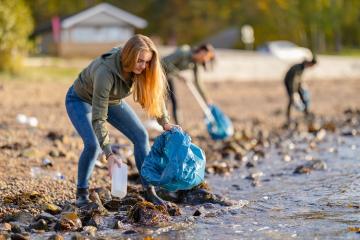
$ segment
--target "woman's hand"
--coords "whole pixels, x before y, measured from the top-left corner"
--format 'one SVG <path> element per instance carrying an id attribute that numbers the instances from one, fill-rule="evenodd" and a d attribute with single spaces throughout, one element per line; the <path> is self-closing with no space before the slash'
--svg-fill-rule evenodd
<path id="1" fill-rule="evenodd" d="M 178 125 L 173 124 L 169 123 L 166 123 L 163 127 L 164 130 L 167 131 L 168 131 L 175 127 L 181 130 L 181 127 Z"/>
<path id="2" fill-rule="evenodd" d="M 116 165 L 120 168 L 122 163 L 122 159 L 118 156 L 114 154 L 110 154 L 107 158 L 108 174 L 111 178 L 112 174 L 112 168 L 114 164 L 118 164 Z"/>

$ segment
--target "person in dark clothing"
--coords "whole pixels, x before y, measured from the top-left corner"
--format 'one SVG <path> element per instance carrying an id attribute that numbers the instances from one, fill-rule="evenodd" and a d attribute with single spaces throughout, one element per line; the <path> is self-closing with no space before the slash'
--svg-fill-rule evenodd
<path id="1" fill-rule="evenodd" d="M 193 49 L 191 49 L 189 45 L 184 45 L 178 48 L 171 54 L 162 58 L 162 64 L 164 68 L 169 86 L 168 91 L 168 95 L 170 99 L 172 106 L 172 112 L 173 118 L 176 124 L 178 124 L 181 122 L 181 118 L 177 100 L 176 93 L 174 85 L 174 79 L 180 77 L 179 72 L 185 70 L 192 70 L 194 75 L 194 80 L 195 86 L 198 91 L 205 102 L 209 105 L 210 100 L 204 90 L 203 84 L 199 79 L 198 75 L 199 65 L 203 66 L 206 71 L 210 62 L 212 64 L 215 59 L 214 49 L 212 45 L 208 44 L 203 44 Z"/>
<path id="2" fill-rule="evenodd" d="M 288 96 L 288 102 L 286 115 L 288 124 L 290 121 L 291 111 L 291 107 L 296 104 L 295 99 L 295 94 L 298 93 L 301 100 L 304 106 L 304 113 L 307 117 L 309 114 L 309 105 L 310 101 L 308 92 L 304 87 L 302 83 L 302 76 L 304 69 L 314 66 L 317 62 L 317 61 L 314 57 L 311 61 L 305 60 L 302 63 L 296 64 L 290 67 L 290 68 L 287 72 L 284 79 L 284 82 Z"/>

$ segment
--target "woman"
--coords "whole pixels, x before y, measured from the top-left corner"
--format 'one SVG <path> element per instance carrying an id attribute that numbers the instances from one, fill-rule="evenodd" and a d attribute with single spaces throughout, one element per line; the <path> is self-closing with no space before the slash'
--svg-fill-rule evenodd
<path id="1" fill-rule="evenodd" d="M 68 91 L 66 98 L 66 107 L 69 118 L 85 144 L 79 160 L 78 169 L 78 178 L 76 196 L 76 205 L 81 206 L 89 203 L 88 183 L 92 173 L 97 156 L 101 150 L 105 153 L 108 164 L 108 170 L 110 175 L 113 164 L 121 165 L 121 158 L 112 152 L 108 131 L 106 125 L 107 121 L 131 140 L 134 145 L 134 152 L 136 164 L 139 174 L 143 162 L 150 149 L 148 135 L 143 125 L 130 106 L 122 99 L 133 93 L 134 100 L 140 104 L 150 117 L 156 117 L 163 130 L 169 130 L 176 125 L 169 124 L 169 118 L 165 106 L 166 86 L 166 80 L 159 61 L 159 56 L 154 44 L 148 37 L 141 35 L 136 35 L 127 41 L 123 48 L 115 48 L 92 61 L 80 74 Z M 157 196 L 154 188 L 141 178 L 142 184 L 145 190 L 147 200 L 157 204 L 164 204 L 163 200 Z"/>
<path id="2" fill-rule="evenodd" d="M 175 78 L 180 78 L 179 72 L 185 70 L 192 70 L 194 75 L 194 82 L 197 89 L 204 101 L 208 104 L 210 104 L 210 100 L 206 95 L 203 87 L 201 81 L 199 81 L 198 73 L 198 69 L 199 65 L 203 66 L 206 71 L 208 63 L 212 63 L 215 59 L 214 48 L 209 44 L 203 44 L 193 49 L 191 49 L 188 45 L 184 45 L 178 48 L 174 52 L 167 56 L 162 59 L 162 63 L 166 72 L 169 88 L 168 94 L 170 98 L 172 105 L 172 113 L 175 123 L 178 124 L 182 121 L 180 119 L 181 117 L 178 109 L 178 105 L 173 80 Z"/>

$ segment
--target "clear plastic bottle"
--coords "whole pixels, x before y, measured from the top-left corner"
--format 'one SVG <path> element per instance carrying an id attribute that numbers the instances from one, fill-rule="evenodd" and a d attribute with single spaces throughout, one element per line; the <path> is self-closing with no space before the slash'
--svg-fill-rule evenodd
<path id="1" fill-rule="evenodd" d="M 60 173 L 62 172 L 56 171 L 50 171 L 50 170 L 39 167 L 32 167 L 31 170 L 31 176 L 34 178 L 48 177 L 53 179 L 56 180 L 63 180 L 66 178 Z"/>
<path id="2" fill-rule="evenodd" d="M 120 169 L 115 163 L 112 169 L 112 181 L 111 194 L 116 197 L 122 198 L 126 196 L 127 192 L 128 169 L 128 167 L 126 164 L 122 163 Z"/>

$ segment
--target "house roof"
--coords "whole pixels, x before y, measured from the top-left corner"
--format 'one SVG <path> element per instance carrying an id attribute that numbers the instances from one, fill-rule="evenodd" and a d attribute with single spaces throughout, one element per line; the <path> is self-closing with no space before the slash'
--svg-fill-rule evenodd
<path id="1" fill-rule="evenodd" d="M 95 15 L 101 13 L 105 13 L 113 17 L 129 24 L 137 28 L 144 28 L 148 25 L 147 21 L 130 13 L 120 9 L 112 5 L 106 3 L 102 3 L 95 6 L 86 9 L 80 12 L 71 15 L 65 16 L 60 17 L 61 24 L 62 28 L 66 28 L 70 27 Z M 46 32 L 51 31 L 52 28 L 51 21 L 49 21 L 38 25 L 34 31 L 31 35 L 31 38 L 39 34 Z"/>
<path id="2" fill-rule="evenodd" d="M 147 21 L 130 13 L 120 9 L 114 6 L 107 3 L 102 3 L 95 6 L 80 12 L 74 15 L 64 19 L 61 24 L 62 28 L 69 28 L 76 24 L 88 19 L 97 14 L 102 13 L 104 12 L 113 17 L 120 20 L 125 22 L 137 28 L 145 28 L 147 25 Z"/>

